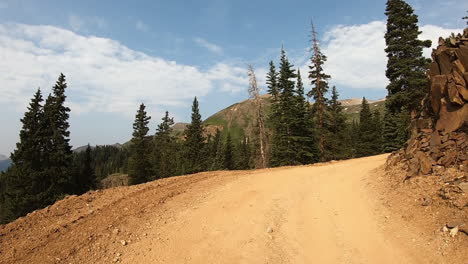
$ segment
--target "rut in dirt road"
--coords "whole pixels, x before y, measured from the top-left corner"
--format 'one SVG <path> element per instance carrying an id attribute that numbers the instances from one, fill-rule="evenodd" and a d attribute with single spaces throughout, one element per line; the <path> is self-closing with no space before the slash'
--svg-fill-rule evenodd
<path id="1" fill-rule="evenodd" d="M 411 247 L 410 238 L 418 232 L 410 227 L 400 226 L 397 221 L 386 222 L 375 196 L 368 188 L 369 180 L 382 171 L 376 169 L 385 163 L 386 155 L 308 166 L 269 169 L 246 172 L 216 172 L 172 178 L 137 186 L 113 189 L 83 196 L 92 198 L 88 205 L 96 211 L 80 217 L 72 223 L 66 214 L 55 216 L 54 221 L 44 221 L 54 206 L 47 211 L 36 213 L 0 229 L 1 246 L 8 245 L 0 258 L 0 263 L 11 263 L 14 259 L 18 263 L 247 263 L 445 263 L 431 254 L 431 249 L 420 245 Z M 35 237 L 32 241 L 20 237 L 26 233 L 17 227 L 26 228 L 27 219 L 34 216 L 41 227 L 29 225 Z M 67 222 L 67 227 L 58 229 L 59 235 L 53 231 L 54 224 Z M 84 199 L 74 196 L 70 201 Z M 384 231 L 382 224 L 387 225 Z"/>

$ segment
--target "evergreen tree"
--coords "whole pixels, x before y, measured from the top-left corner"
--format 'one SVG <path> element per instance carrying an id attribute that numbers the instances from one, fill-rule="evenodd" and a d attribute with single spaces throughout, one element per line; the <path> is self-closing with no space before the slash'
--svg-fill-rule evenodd
<path id="1" fill-rule="evenodd" d="M 75 194 L 82 194 L 92 189 L 96 189 L 96 183 L 95 170 L 93 164 L 92 150 L 89 144 L 84 152 L 74 155 L 74 162 L 73 167 L 75 170 L 73 174 L 74 178 L 74 185 L 73 189 Z"/>
<path id="2" fill-rule="evenodd" d="M 212 140 L 209 140 L 210 144 L 209 151 L 210 156 L 210 160 L 208 169 L 211 170 L 219 170 L 223 169 L 224 164 L 223 147 L 222 141 L 221 138 L 221 131 L 218 129 L 216 129 L 216 132 Z"/>
<path id="3" fill-rule="evenodd" d="M 42 147 L 44 143 L 44 139 L 42 136 L 41 120 L 42 122 L 44 115 L 42 103 L 43 101 L 42 95 L 40 89 L 38 89 L 33 98 L 28 108 L 28 112 L 25 113 L 24 118 L 21 119 L 23 126 L 20 132 L 20 142 L 16 144 L 16 150 L 11 155 L 12 164 L 27 166 L 36 171 L 40 170 L 42 164 L 41 160 L 42 154 Z"/>
<path id="4" fill-rule="evenodd" d="M 157 127 L 155 136 L 154 137 L 154 146 L 153 150 L 154 162 L 154 172 L 155 178 L 163 178 L 171 176 L 175 174 L 175 167 L 174 159 L 176 148 L 176 140 L 173 135 L 173 131 L 172 127 L 174 124 L 173 118 L 170 118 L 168 111 L 166 111 L 161 123 Z"/>
<path id="5" fill-rule="evenodd" d="M 382 138 L 383 126 L 382 119 L 380 111 L 377 109 L 375 109 L 372 116 L 372 122 L 374 129 L 374 133 L 375 137 L 374 139 L 374 143 L 377 148 L 376 149 L 376 154 L 381 153 L 383 148 L 383 136 Z"/>
<path id="6" fill-rule="evenodd" d="M 202 122 L 201 116 L 199 112 L 199 105 L 196 97 L 195 96 L 192 107 L 191 123 L 187 127 L 185 133 L 185 141 L 184 145 L 185 151 L 185 164 L 186 162 L 185 171 L 187 173 L 193 173 L 200 172 L 205 170 L 205 163 L 206 161 L 202 154 L 205 145 L 204 128 Z"/>
<path id="7" fill-rule="evenodd" d="M 69 143 L 70 139 L 69 125 L 68 121 L 70 109 L 64 105 L 66 100 L 65 91 L 67 87 L 65 76 L 61 73 L 58 79 L 52 90 L 52 95 L 49 95 L 44 106 L 44 117 L 42 127 L 45 130 L 43 135 L 45 139 L 43 159 L 43 163 L 44 169 L 43 173 L 44 177 L 42 183 L 42 188 L 45 192 L 43 197 L 47 204 L 51 204 L 56 200 L 62 197 L 67 193 L 73 193 L 72 171 L 71 171 L 73 160 L 73 154 Z"/>
<path id="8" fill-rule="evenodd" d="M 235 163 L 234 158 L 234 152 L 232 140 L 230 132 L 227 133 L 226 141 L 224 147 L 224 169 L 231 170 L 235 169 L 234 168 Z"/>
<path id="9" fill-rule="evenodd" d="M 398 120 L 396 120 L 396 116 L 388 111 L 386 111 L 383 119 L 383 123 L 382 134 L 383 140 L 382 151 L 386 153 L 392 152 L 399 149 L 402 145 L 398 140 L 398 132 L 397 128 Z"/>
<path id="10" fill-rule="evenodd" d="M 282 49 L 281 53 L 280 70 L 278 80 L 278 91 L 280 91 L 277 104 L 272 112 L 273 133 L 271 153 L 271 165 L 276 166 L 291 165 L 295 164 L 295 155 L 296 153 L 291 143 L 291 138 L 292 134 L 291 127 L 293 117 L 292 114 L 292 107 L 295 103 L 295 99 L 294 95 L 295 91 L 295 83 L 291 79 L 297 77 L 293 68 L 286 56 L 284 49 Z"/>
<path id="11" fill-rule="evenodd" d="M 242 141 L 236 148 L 236 169 L 243 170 L 249 169 L 253 166 L 251 166 L 252 153 L 251 148 L 249 144 L 248 138 L 244 136 L 243 140 Z"/>
<path id="12" fill-rule="evenodd" d="M 386 104 L 386 112 L 384 124 L 387 124 L 384 130 L 385 150 L 389 151 L 395 147 L 400 148 L 408 138 L 408 134 L 405 131 L 409 125 L 410 113 L 415 113 L 420 110 L 420 103 L 423 98 L 428 92 L 428 80 L 426 76 L 426 71 L 430 60 L 423 57 L 422 52 L 423 48 L 431 47 L 431 41 L 427 40 L 423 41 L 418 39 L 420 33 L 418 25 L 418 18 L 411 6 L 402 0 L 388 0 L 386 5 L 387 25 L 387 30 L 385 36 L 387 46 L 385 50 L 388 58 L 386 75 L 390 82 L 387 87 L 388 93 Z M 388 126 L 391 122 L 395 122 L 395 126 Z M 395 134 L 399 138 L 394 138 Z"/>
<path id="13" fill-rule="evenodd" d="M 293 146 L 296 151 L 295 163 L 302 164 L 309 164 L 318 161 L 320 155 L 316 141 L 316 137 L 312 119 L 309 114 L 309 104 L 306 99 L 304 93 L 304 88 L 299 68 L 297 71 L 297 77 L 295 95 L 295 104 L 290 106 L 292 109 L 292 126 L 291 124 Z"/>
<path id="14" fill-rule="evenodd" d="M 279 100 L 278 99 L 278 93 L 279 95 L 277 79 L 278 79 L 278 74 L 276 71 L 275 65 L 274 65 L 273 61 L 270 61 L 269 66 L 270 66 L 269 71 L 267 74 L 267 81 L 266 81 L 268 89 L 267 92 L 272 96 L 272 100 L 275 101 Z"/>
<path id="15" fill-rule="evenodd" d="M 128 169 L 129 183 L 133 185 L 143 183 L 149 180 L 152 173 L 150 159 L 149 161 L 150 151 L 150 140 L 147 136 L 149 130 L 148 125 L 151 117 L 147 116 L 147 112 L 145 110 L 145 105 L 142 103 L 139 108 L 135 117 L 135 120 L 133 124 L 133 138 L 131 139 L 130 154 L 128 165 Z"/>
<path id="16" fill-rule="evenodd" d="M 312 109 L 312 113 L 315 121 L 318 137 L 318 144 L 322 159 L 325 151 L 326 128 L 325 130 L 327 114 L 326 112 L 328 103 L 325 95 L 328 91 L 328 81 L 331 77 L 323 72 L 323 66 L 327 59 L 327 57 L 321 52 L 315 29 L 313 23 L 311 24 L 312 41 L 313 45 L 311 49 L 312 52 L 310 69 L 309 74 L 309 79 L 311 80 L 312 88 L 308 95 L 308 96 L 313 98 L 314 102 Z"/>
<path id="17" fill-rule="evenodd" d="M 41 103 L 43 102 L 41 91 L 38 89 L 31 101 L 27 111 L 21 121 L 23 124 L 20 134 L 20 140 L 16 145 L 16 150 L 11 154 L 12 166 L 1 176 L 2 193 L 0 210 L 0 223 L 6 223 L 26 214 L 45 205 L 42 200 L 42 193 L 46 190 L 40 189 L 42 178 L 42 150 L 43 142 L 41 121 L 43 120 L 43 108 Z"/>
<path id="18" fill-rule="evenodd" d="M 346 158 L 351 155 L 349 149 L 351 148 L 349 135 L 346 122 L 346 117 L 343 112 L 343 108 L 338 100 L 339 96 L 338 92 L 335 86 L 333 86 L 332 91 L 332 96 L 330 101 L 328 113 L 329 113 L 328 118 L 329 120 L 327 124 L 327 136 L 325 148 L 325 153 L 324 160 L 337 160 Z"/>
<path id="19" fill-rule="evenodd" d="M 381 144 L 379 139 L 381 133 L 376 125 L 376 120 L 373 116 L 369 105 L 367 101 L 364 96 L 362 103 L 362 107 L 360 113 L 359 132 L 359 136 L 357 150 L 357 154 L 359 157 L 375 155 L 380 153 L 381 148 Z M 378 122 L 380 123 L 380 119 Z"/>

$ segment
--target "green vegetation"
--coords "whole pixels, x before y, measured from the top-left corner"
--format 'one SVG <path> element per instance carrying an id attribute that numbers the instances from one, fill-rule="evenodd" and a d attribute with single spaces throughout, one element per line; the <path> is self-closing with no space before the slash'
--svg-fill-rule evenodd
<path id="1" fill-rule="evenodd" d="M 428 92 L 428 79 L 425 74 L 431 59 L 423 58 L 422 50 L 431 46 L 431 40 L 419 40 L 418 37 L 421 33 L 418 26 L 418 18 L 411 6 L 402 0 L 388 0 L 385 13 L 387 16 L 387 30 L 385 36 L 385 40 L 387 46 L 385 50 L 388 58 L 386 75 L 390 82 L 387 87 L 388 93 L 386 104 L 386 109 L 387 113 L 384 117 L 389 120 L 384 120 L 385 132 L 384 138 L 386 143 L 385 150 L 390 151 L 400 147 L 409 137 L 408 126 L 409 128 L 410 113 L 414 114 L 420 110 L 421 106 L 420 102 Z"/>
<path id="2" fill-rule="evenodd" d="M 294 165 L 367 156 L 397 150 L 407 141 L 410 116 L 419 110 L 421 98 L 427 93 L 427 80 L 425 73 L 428 61 L 422 57 L 422 48 L 430 45 L 430 41 L 421 41 L 417 38 L 420 33 L 417 24 L 418 20 L 411 7 L 402 0 L 388 0 L 386 12 L 388 18 L 386 36 L 388 62 L 386 74 L 389 79 L 387 100 L 369 103 L 364 97 L 360 105 L 344 105 L 339 99 L 338 89 L 334 86 L 329 94 L 328 81 L 332 78 L 322 70 L 327 57 L 320 50 L 317 35 L 312 24 L 312 52 L 308 75 L 313 88 L 306 93 L 300 71 L 295 69 L 282 47 L 279 68 L 270 60 L 267 76 L 268 95 L 260 96 L 253 67 L 249 66 L 249 94 L 252 99 L 231 105 L 202 122 L 198 100 L 194 98 L 190 124 L 174 124 L 173 118 L 166 112 L 154 135 L 149 135 L 149 118 L 144 104 L 140 105 L 134 120 L 132 139 L 122 146 L 89 146 L 75 153 L 71 151 L 68 119 L 70 110 L 65 104 L 67 86 L 64 74 L 60 75 L 50 95 L 44 102 L 40 89 L 35 93 L 24 116 L 21 121 L 23 125 L 19 134 L 20 140 L 11 156 L 12 166 L 4 173 L 0 173 L 0 223 L 6 223 L 37 209 L 47 206 L 69 194 L 79 194 L 100 187 L 142 183 L 156 179 L 211 170 L 250 169 L 256 167 Z M 262 163 L 258 163 L 260 152 Z"/>

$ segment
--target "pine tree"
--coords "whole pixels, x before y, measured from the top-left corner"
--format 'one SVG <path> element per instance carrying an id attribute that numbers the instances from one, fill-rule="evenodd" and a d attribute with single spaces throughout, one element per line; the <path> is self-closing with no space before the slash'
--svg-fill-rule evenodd
<path id="1" fill-rule="evenodd" d="M 383 129 L 383 124 L 381 114 L 379 110 L 375 109 L 372 116 L 372 122 L 374 130 L 374 144 L 376 147 L 375 154 L 378 154 L 382 152 L 383 146 L 383 139 L 382 135 Z"/>
<path id="2" fill-rule="evenodd" d="M 395 147 L 400 148 L 407 139 L 406 129 L 409 125 L 410 113 L 416 113 L 420 108 L 420 103 L 423 98 L 428 92 L 428 80 L 425 73 L 429 64 L 430 60 L 423 57 L 422 52 L 423 48 L 431 47 L 431 41 L 427 40 L 423 41 L 418 39 L 420 33 L 418 25 L 418 18 L 411 6 L 402 0 L 388 0 L 386 5 L 387 25 L 387 30 L 385 36 L 387 46 L 385 50 L 388 58 L 386 75 L 390 82 L 387 87 L 388 93 L 386 104 L 386 114 L 384 123 L 389 124 L 396 121 L 394 126 L 386 126 L 384 131 L 385 147 L 387 151 Z M 393 138 L 396 134 L 400 138 Z M 404 121 L 409 123 L 399 123 Z"/>
<path id="3" fill-rule="evenodd" d="M 314 102 L 312 109 L 318 136 L 318 144 L 322 159 L 325 151 L 326 128 L 326 120 L 327 100 L 325 95 L 328 91 L 328 81 L 331 77 L 323 72 L 323 66 L 327 59 L 327 57 L 321 52 L 316 32 L 313 23 L 311 23 L 312 42 L 313 44 L 312 49 L 311 64 L 309 67 L 309 79 L 311 80 L 312 90 L 308 94 L 308 96 L 313 98 Z"/>
<path id="4" fill-rule="evenodd" d="M 73 173 L 74 180 L 74 184 L 73 189 L 75 194 L 82 194 L 92 189 L 96 189 L 96 181 L 95 170 L 93 164 L 92 150 L 89 144 L 84 152 L 74 155 L 74 163 L 73 167 L 75 170 Z"/>
<path id="5" fill-rule="evenodd" d="M 374 152 L 372 144 L 373 139 L 372 114 L 368 102 L 364 97 L 362 101 L 359 121 L 359 141 L 358 148 L 357 152 L 360 157 L 366 156 L 370 156 Z"/>
<path id="6" fill-rule="evenodd" d="M 16 150 L 11 155 L 11 159 L 14 165 L 24 165 L 29 167 L 34 170 L 40 170 L 42 164 L 41 160 L 42 154 L 42 145 L 44 144 L 42 134 L 41 122 L 44 116 L 43 108 L 42 104 L 43 100 L 40 89 L 38 89 L 33 98 L 28 108 L 28 112 L 25 113 L 24 118 L 21 119 L 23 126 L 20 132 L 20 142 L 16 144 Z"/>
<path id="7" fill-rule="evenodd" d="M 52 95 L 49 95 L 44 106 L 44 117 L 42 126 L 44 130 L 44 137 L 45 139 L 43 160 L 44 174 L 43 184 L 41 189 L 46 190 L 44 196 L 45 201 L 49 204 L 62 197 L 67 193 L 73 193 L 72 170 L 73 154 L 69 143 L 70 139 L 69 125 L 68 121 L 70 109 L 64 105 L 66 100 L 65 91 L 67 87 L 65 76 L 61 73 L 58 79 L 52 90 Z"/>
<path id="8" fill-rule="evenodd" d="M 42 175 L 42 147 L 44 143 L 42 133 L 43 107 L 41 103 L 43 102 L 41 91 L 38 89 L 31 101 L 27 111 L 21 121 L 23 124 L 20 134 L 20 140 L 16 145 L 16 149 L 11 155 L 12 165 L 2 176 L 1 182 L 2 186 L 2 193 L 0 210 L 0 223 L 7 223 L 34 210 L 45 206 L 42 193 L 46 190 L 41 188 Z"/>
<path id="9" fill-rule="evenodd" d="M 172 134 L 173 132 L 172 127 L 174 124 L 173 118 L 170 118 L 168 111 L 166 111 L 161 123 L 157 127 L 155 136 L 154 137 L 153 153 L 154 161 L 154 168 L 153 173 L 156 178 L 163 178 L 171 176 L 176 173 L 174 160 L 176 148 L 176 140 Z"/>
<path id="10" fill-rule="evenodd" d="M 244 137 L 241 143 L 236 147 L 236 169 L 240 170 L 244 170 L 252 168 L 251 163 L 252 153 L 248 138 L 244 136 Z"/>
<path id="11" fill-rule="evenodd" d="M 295 83 L 291 79 L 297 77 L 295 71 L 286 56 L 285 50 L 282 48 L 281 53 L 280 70 L 278 80 L 278 91 L 280 91 L 276 105 L 271 117 L 273 125 L 273 133 L 271 155 L 271 165 L 276 166 L 291 165 L 295 164 L 295 155 L 296 153 L 291 143 L 292 143 L 291 139 L 292 133 L 291 126 L 293 117 L 292 114 L 292 107 L 295 103 Z"/>
<path id="12" fill-rule="evenodd" d="M 192 107 L 191 123 L 187 127 L 185 133 L 185 141 L 184 145 L 185 151 L 185 161 L 186 165 L 185 170 L 186 173 L 194 173 L 204 171 L 205 167 L 206 159 L 201 155 L 204 149 L 205 144 L 204 129 L 202 122 L 201 116 L 199 112 L 199 106 L 197 98 L 195 96 Z"/>
<path id="13" fill-rule="evenodd" d="M 411 6 L 402 0 L 388 0 L 385 14 L 387 15 L 387 30 L 385 37 L 387 48 L 385 49 L 388 58 L 386 75 L 390 82 L 387 88 L 388 92 L 387 105 L 390 113 L 396 113 L 401 112 L 405 108 L 409 111 L 414 111 L 419 109 L 421 101 L 427 92 L 428 86 L 428 80 L 425 74 L 430 60 L 423 57 L 422 50 L 431 46 L 431 40 L 422 41 L 417 38 L 421 33 L 418 26 L 418 18 Z"/>
<path id="14" fill-rule="evenodd" d="M 278 99 L 278 93 L 279 95 L 277 79 L 278 79 L 278 74 L 276 71 L 275 65 L 274 65 L 273 61 L 270 61 L 269 66 L 270 66 L 269 71 L 267 74 L 267 81 L 266 81 L 268 89 L 267 91 L 272 97 L 272 101 L 277 101 Z"/>
<path id="15" fill-rule="evenodd" d="M 230 132 L 227 133 L 226 141 L 224 147 L 224 169 L 231 170 L 235 169 L 234 168 L 235 163 L 234 156 L 234 152 L 232 140 Z"/>
<path id="16" fill-rule="evenodd" d="M 210 159 L 208 169 L 213 171 L 215 170 L 219 170 L 223 169 L 224 161 L 223 150 L 223 146 L 221 138 L 221 131 L 217 128 L 215 134 L 213 138 L 209 140 L 210 147 L 209 148 Z"/>
<path id="17" fill-rule="evenodd" d="M 367 101 L 364 96 L 362 103 L 362 107 L 360 113 L 359 131 L 358 136 L 359 134 L 357 149 L 357 155 L 361 157 L 379 154 L 382 148 L 381 139 L 380 141 L 381 134 L 380 125 L 380 113 L 377 117 L 373 117 L 370 107 Z"/>
<path id="18" fill-rule="evenodd" d="M 395 115 L 391 114 L 390 112 L 386 111 L 383 120 L 383 125 L 382 132 L 383 142 L 382 151 L 386 153 L 392 152 L 399 149 L 402 146 L 398 140 L 397 141 L 398 136 L 397 125 L 397 121 Z"/>
<path id="19" fill-rule="evenodd" d="M 313 125 L 313 121 L 309 114 L 309 104 L 305 98 L 303 82 L 301 76 L 299 68 L 297 74 L 296 88 L 294 97 L 296 102 L 290 106 L 291 110 L 292 120 L 291 128 L 292 134 L 292 140 L 294 148 L 296 151 L 295 163 L 300 164 L 309 164 L 318 161 L 320 155 L 316 141 L 316 134 Z"/>
<path id="20" fill-rule="evenodd" d="M 150 159 L 149 161 L 150 153 L 150 138 L 146 137 L 149 131 L 148 125 L 151 118 L 150 116 L 147 116 L 147 112 L 145 110 L 146 106 L 142 103 L 139 108 L 135 117 L 135 120 L 133 124 L 133 136 L 131 140 L 130 153 L 128 164 L 128 169 L 129 183 L 133 185 L 143 183 L 149 180 L 152 173 Z"/>
<path id="21" fill-rule="evenodd" d="M 325 160 L 337 160 L 346 158 L 351 155 L 349 151 L 351 147 L 350 143 L 349 133 L 346 122 L 346 117 L 343 112 L 343 108 L 338 100 L 339 94 L 335 86 L 333 86 L 332 91 L 332 96 L 330 101 L 328 113 L 329 113 L 329 121 L 327 127 L 327 138 L 325 141 L 327 142 L 325 150 Z"/>

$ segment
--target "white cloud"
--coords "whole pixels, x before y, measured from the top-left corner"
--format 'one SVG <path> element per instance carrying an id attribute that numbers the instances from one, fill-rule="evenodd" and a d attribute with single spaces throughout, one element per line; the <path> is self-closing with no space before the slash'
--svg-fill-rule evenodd
<path id="1" fill-rule="evenodd" d="M 148 25 L 141 21 L 137 21 L 135 25 L 136 29 L 142 32 L 147 32 L 151 29 L 150 28 Z"/>
<path id="2" fill-rule="evenodd" d="M 68 23 L 71 29 L 77 32 L 81 31 L 86 32 L 88 31 L 90 27 L 96 27 L 100 29 L 104 29 L 107 27 L 107 23 L 104 19 L 97 17 L 83 17 L 75 15 L 69 15 L 68 19 Z"/>
<path id="3" fill-rule="evenodd" d="M 200 46 L 207 49 L 212 52 L 217 54 L 221 54 L 223 51 L 223 49 L 219 46 L 209 42 L 206 40 L 202 38 L 196 37 L 198 38 L 194 38 L 194 42 Z"/>
<path id="4" fill-rule="evenodd" d="M 324 34 L 324 38 L 323 53 L 329 57 L 324 69 L 332 76 L 332 82 L 337 85 L 359 89 L 380 89 L 386 86 L 388 82 L 385 73 L 387 60 L 385 50 L 385 41 L 384 36 L 386 29 L 386 25 L 384 21 L 374 21 L 367 24 L 355 25 L 339 25 L 332 28 Z M 438 26 L 427 25 L 419 27 L 423 32 L 420 36 L 421 39 L 429 39 L 433 41 L 433 47 L 437 47 L 437 41 L 439 36 L 447 36 L 452 32 L 460 32 L 460 29 L 445 29 Z M 424 55 L 430 58 L 431 49 L 424 49 Z"/>
<path id="5" fill-rule="evenodd" d="M 222 92 L 236 92 L 243 91 L 247 85 L 245 69 L 224 63 L 220 63 L 204 71 L 192 66 L 180 64 L 130 49 L 114 40 L 92 36 L 83 36 L 67 30 L 51 26 L 38 26 L 19 24 L 0 24 L 0 85 L 0 103 L 12 103 L 23 109 L 37 87 L 45 88 L 47 93 L 61 71 L 67 76 L 69 101 L 74 113 L 87 112 L 114 112 L 132 116 L 139 103 L 143 101 L 153 108 L 160 109 L 164 106 L 186 106 L 195 95 L 202 96 L 219 87 Z"/>

